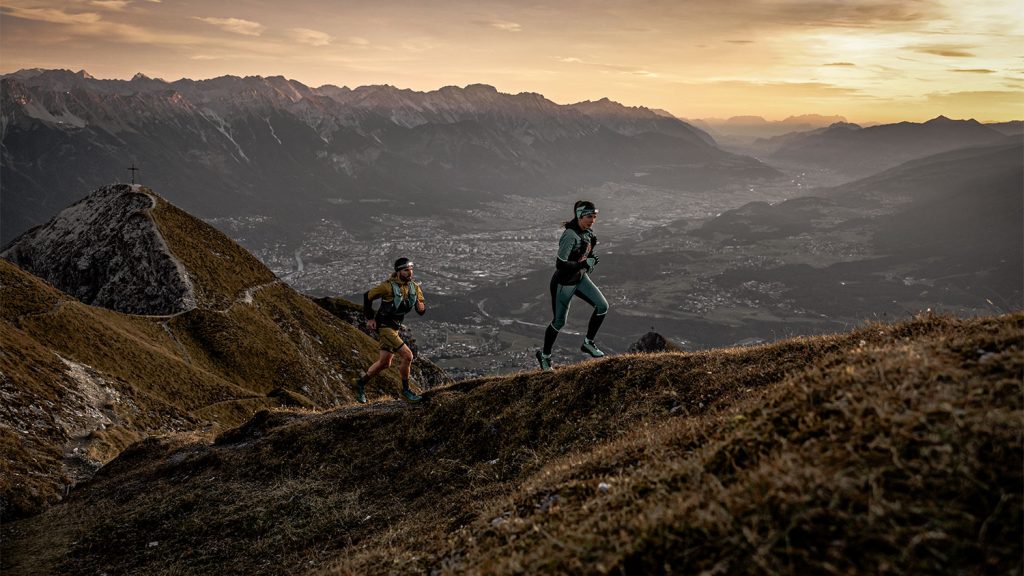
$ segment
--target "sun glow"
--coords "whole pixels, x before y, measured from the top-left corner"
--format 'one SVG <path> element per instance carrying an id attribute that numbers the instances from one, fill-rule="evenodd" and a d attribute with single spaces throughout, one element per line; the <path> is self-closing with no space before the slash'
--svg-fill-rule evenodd
<path id="1" fill-rule="evenodd" d="M 344 11 L 326 0 L 298 0 L 286 6 L 249 0 L 232 3 L 112 2 L 68 3 L 51 0 L 6 0 L 0 10 L 0 44 L 4 74 L 24 67 L 83 69 L 100 78 L 130 78 L 137 72 L 166 79 L 215 77 L 221 75 L 283 75 L 312 86 L 387 84 L 419 90 L 486 82 L 505 92 L 538 92 L 561 104 L 607 97 L 625 104 L 661 108 L 688 118 L 755 114 L 775 119 L 804 113 L 839 114 L 858 121 L 921 120 L 938 115 L 1006 120 L 1024 116 L 1014 101 L 1024 101 L 1024 20 L 1019 17 L 1020 0 L 959 3 L 943 0 L 922 0 L 897 5 L 878 1 L 828 2 L 737 0 L 722 11 L 718 0 L 694 0 L 688 3 L 596 4 L 589 0 L 570 0 L 562 4 L 513 7 L 449 0 L 429 4 L 398 0 L 386 10 L 372 5 L 348 6 Z"/>

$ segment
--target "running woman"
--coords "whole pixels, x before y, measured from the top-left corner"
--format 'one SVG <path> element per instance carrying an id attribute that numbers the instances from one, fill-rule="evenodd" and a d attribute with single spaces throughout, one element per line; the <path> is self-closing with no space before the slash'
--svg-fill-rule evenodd
<path id="1" fill-rule="evenodd" d="M 565 229 L 560 238 L 555 271 L 550 283 L 553 318 L 545 333 L 543 350 L 535 353 L 542 370 L 551 370 L 551 355 L 554 342 L 565 323 L 572 298 L 576 296 L 594 307 L 589 323 L 586 337 L 581 347 L 582 351 L 596 358 L 606 355 L 593 341 L 608 311 L 609 306 L 604 296 L 588 275 L 600 260 L 593 252 L 598 240 L 591 230 L 599 212 L 591 201 L 577 201 L 574 205 L 574 218 L 564 223 Z"/>

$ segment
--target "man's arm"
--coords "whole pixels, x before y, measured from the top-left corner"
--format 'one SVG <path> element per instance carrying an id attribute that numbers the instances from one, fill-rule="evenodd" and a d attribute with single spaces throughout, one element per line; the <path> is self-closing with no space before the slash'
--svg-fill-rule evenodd
<path id="1" fill-rule="evenodd" d="M 425 302 L 421 285 L 414 282 L 413 284 L 416 290 L 416 294 L 417 300 L 415 307 L 416 312 L 421 316 L 425 313 Z"/>
<path id="2" fill-rule="evenodd" d="M 381 298 L 387 292 L 388 284 L 389 283 L 385 282 L 364 293 L 363 300 L 363 309 L 364 315 L 367 321 L 367 325 L 370 330 L 376 330 L 376 323 L 375 319 L 376 313 L 372 306 L 372 301 Z"/>
<path id="3" fill-rule="evenodd" d="M 370 296 L 370 291 L 366 291 L 363 296 L 363 309 L 364 315 L 368 321 L 372 321 L 375 317 L 375 311 L 372 306 L 372 300 Z"/>

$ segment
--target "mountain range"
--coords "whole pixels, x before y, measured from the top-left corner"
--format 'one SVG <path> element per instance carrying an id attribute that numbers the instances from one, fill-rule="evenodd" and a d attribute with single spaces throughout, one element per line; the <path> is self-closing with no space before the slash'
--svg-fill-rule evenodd
<path id="1" fill-rule="evenodd" d="M 751 148 L 761 151 L 759 155 L 775 165 L 804 167 L 812 169 L 826 169 L 852 179 L 870 176 L 908 161 L 960 148 L 1022 142 L 1023 133 L 1007 134 L 1007 127 L 985 125 L 973 120 L 954 120 L 940 116 L 922 123 L 904 122 L 866 127 L 843 122 L 807 132 L 796 132 L 756 141 Z"/>
<path id="2" fill-rule="evenodd" d="M 277 279 L 260 261 L 215 229 L 183 211 L 143 186 L 120 185 L 100 188 L 47 223 L 16 239 L 0 258 L 0 325 L 4 352 L 0 354 L 0 416 L 0 463 L 3 467 L 0 502 L 5 520 L 36 512 L 60 499 L 67 489 L 85 479 L 133 442 L 149 436 L 178 432 L 207 436 L 242 423 L 258 410 L 276 407 L 326 408 L 353 401 L 352 381 L 377 358 L 377 343 L 350 322 L 331 313 Z M 413 377 L 420 383 L 444 382 L 443 373 L 424 359 L 416 359 Z M 401 389 L 394 375 L 387 373 L 369 391 L 372 398 Z"/>
<path id="3" fill-rule="evenodd" d="M 749 115 L 722 118 L 683 119 L 688 123 L 709 133 L 719 144 L 728 148 L 742 148 L 761 138 L 768 138 L 794 132 L 808 131 L 826 127 L 837 122 L 847 122 L 844 116 L 826 116 L 813 113 L 788 117 L 780 121 L 769 121 L 762 117 Z"/>
<path id="4" fill-rule="evenodd" d="M 129 165 L 141 168 L 140 180 L 161 189 L 172 201 L 200 217 L 273 215 L 276 236 L 286 236 L 326 215 L 357 227 L 381 210 L 370 201 L 388 200 L 391 211 L 411 213 L 468 205 L 510 194 L 545 195 L 607 180 L 633 180 L 641 172 L 646 181 L 686 186 L 775 177 L 777 172 L 755 160 L 720 150 L 706 133 L 679 120 L 642 108 L 631 108 L 606 100 L 559 106 L 536 93 L 504 94 L 487 85 L 448 87 L 425 93 L 385 86 L 311 88 L 283 77 L 223 77 L 207 80 L 166 82 L 139 75 L 129 81 L 94 79 L 86 73 L 61 70 L 24 70 L 0 78 L 2 125 L 0 161 L 4 207 L 0 242 L 6 242 L 79 198 L 79 190 L 91 189 L 119 178 L 129 179 Z"/>

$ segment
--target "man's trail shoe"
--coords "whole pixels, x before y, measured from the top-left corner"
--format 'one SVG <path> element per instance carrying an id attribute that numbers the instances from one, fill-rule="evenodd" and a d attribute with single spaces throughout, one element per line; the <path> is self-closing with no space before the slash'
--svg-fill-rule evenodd
<path id="1" fill-rule="evenodd" d="M 402 394 L 405 400 L 414 403 L 422 401 L 422 397 L 416 394 L 410 389 L 406 388 L 407 389 L 403 389 Z"/>
<path id="2" fill-rule="evenodd" d="M 367 401 L 365 394 L 365 385 L 361 379 L 358 379 L 356 383 L 356 389 L 357 393 L 356 395 L 356 399 L 358 403 L 366 403 Z"/>
<path id="3" fill-rule="evenodd" d="M 586 353 L 593 357 L 598 358 L 605 356 L 605 353 L 599 349 L 593 341 L 585 338 L 580 350 Z"/>
<path id="4" fill-rule="evenodd" d="M 553 369 L 551 365 L 551 356 L 544 354 L 539 350 L 536 353 L 536 357 L 539 363 L 541 370 L 546 371 L 552 371 Z"/>

